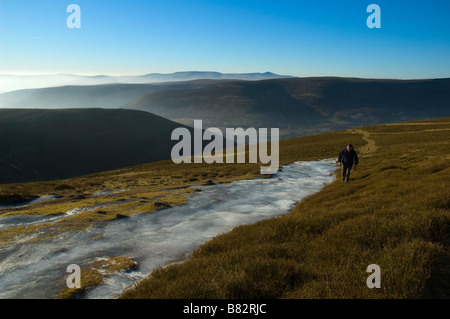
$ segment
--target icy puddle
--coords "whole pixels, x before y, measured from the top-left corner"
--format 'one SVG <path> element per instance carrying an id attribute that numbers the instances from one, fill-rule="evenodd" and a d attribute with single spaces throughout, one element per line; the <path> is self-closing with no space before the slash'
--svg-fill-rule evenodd
<path id="1" fill-rule="evenodd" d="M 34 216 L 20 215 L 15 215 L 3 217 L 0 217 L 0 229 L 18 226 L 28 226 L 55 222 L 65 217 L 72 216 L 78 214 L 82 212 L 91 211 L 101 208 L 104 208 L 127 203 L 139 200 L 138 198 L 133 200 L 124 200 L 87 206 L 78 207 L 70 210 L 65 213 L 63 213 L 47 216 L 42 216 L 38 215 Z"/>
<path id="2" fill-rule="evenodd" d="M 272 178 L 263 178 L 209 186 L 195 186 L 202 191 L 193 193 L 185 205 L 173 207 L 155 212 L 112 221 L 98 227 L 92 227 L 82 232 L 61 234 L 57 239 L 41 242 L 24 242 L 7 245 L 0 248 L 0 298 L 55 298 L 69 274 L 65 272 L 69 264 L 85 265 L 97 258 L 116 256 L 128 256 L 138 263 L 138 270 L 127 273 L 120 273 L 106 279 L 105 283 L 89 291 L 84 297 L 89 298 L 115 298 L 124 290 L 159 267 L 186 259 L 200 245 L 219 234 L 226 232 L 239 225 L 249 224 L 288 213 L 299 200 L 318 191 L 327 184 L 334 180 L 334 175 L 329 175 L 335 172 L 334 160 L 298 162 L 285 166 Z"/>

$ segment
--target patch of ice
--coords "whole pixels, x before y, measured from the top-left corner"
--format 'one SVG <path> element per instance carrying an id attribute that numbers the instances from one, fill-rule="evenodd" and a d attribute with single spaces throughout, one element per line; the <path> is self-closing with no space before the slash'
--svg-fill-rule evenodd
<path id="1" fill-rule="evenodd" d="M 116 205 L 127 203 L 135 200 L 131 199 L 129 200 L 117 201 L 113 202 L 98 204 L 87 206 L 78 207 L 70 210 L 66 212 L 66 215 L 71 216 L 78 214 L 82 212 L 90 211 L 95 210 L 100 208 L 104 208 Z"/>
<path id="2" fill-rule="evenodd" d="M 0 229 L 18 226 L 27 226 L 54 222 L 65 216 L 62 214 L 59 215 L 45 216 L 41 216 L 15 215 L 3 217 L 0 217 Z"/>
<path id="3" fill-rule="evenodd" d="M 303 198 L 318 191 L 327 184 L 334 180 L 334 175 L 328 176 L 336 170 L 334 159 L 310 162 L 299 162 L 285 166 L 272 178 L 246 180 L 208 186 L 195 186 L 203 191 L 191 194 L 186 204 L 147 214 L 135 215 L 129 218 L 115 220 L 83 232 L 63 233 L 56 239 L 43 242 L 29 242 L 16 245 L 12 244 L 0 249 L 0 298 L 50 298 L 55 296 L 60 288 L 61 280 L 67 276 L 66 269 L 69 264 L 86 265 L 97 257 L 104 256 L 128 256 L 138 263 L 138 270 L 130 272 L 120 272 L 108 278 L 107 282 L 87 292 L 86 298 L 113 298 L 140 279 L 145 277 L 157 268 L 185 259 L 197 248 L 206 241 L 239 225 L 255 223 L 260 220 L 275 217 L 289 212 L 295 204 Z"/>
<path id="4" fill-rule="evenodd" d="M 119 190 L 109 190 L 99 191 L 92 194 L 93 196 L 97 196 L 106 195 L 114 194 L 127 191 L 130 189 L 121 189 Z"/>

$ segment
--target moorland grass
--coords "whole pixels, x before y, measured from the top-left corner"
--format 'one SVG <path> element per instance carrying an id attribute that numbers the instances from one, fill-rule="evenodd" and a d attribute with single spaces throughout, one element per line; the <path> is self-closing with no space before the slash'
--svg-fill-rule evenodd
<path id="1" fill-rule="evenodd" d="M 280 141 L 280 165 L 296 161 L 334 158 L 347 143 L 353 143 L 360 156 L 360 166 L 352 174 L 350 183 L 333 182 L 317 193 L 303 200 L 288 214 L 251 225 L 238 227 L 229 233 L 220 235 L 196 249 L 187 261 L 159 269 L 124 293 L 120 298 L 414 298 L 426 295 L 442 295 L 448 280 L 445 263 L 448 259 L 449 191 L 449 140 L 450 119 L 376 126 L 289 139 Z M 0 246 L 17 240 L 47 240 L 65 231 L 82 231 L 92 225 L 139 213 L 150 213 L 166 206 L 182 205 L 194 186 L 260 177 L 260 164 L 175 164 L 170 161 L 162 161 L 64 180 L 43 182 L 0 185 L 0 199 L 16 194 L 25 198 L 55 194 L 62 195 L 61 199 L 36 204 L 25 207 L 0 211 L 4 215 L 18 214 L 53 215 L 84 205 L 125 201 L 120 204 L 67 217 L 51 224 L 12 227 L 0 230 Z M 366 287 L 367 266 L 374 263 L 380 265 L 382 289 L 370 289 Z M 92 196 L 96 192 L 106 190 L 127 190 L 113 195 Z M 102 281 L 94 270 L 92 274 L 92 286 Z M 63 291 L 59 297 L 74 297 L 73 292 Z"/>
<path id="2" fill-rule="evenodd" d="M 63 233 L 83 231 L 92 226 L 140 213 L 149 213 L 172 206 L 183 204 L 194 190 L 196 185 L 205 185 L 213 183 L 222 183 L 258 177 L 271 177 L 260 175 L 260 164 L 175 164 L 171 161 L 161 161 L 63 180 L 27 183 L 6 184 L 0 185 L 0 200 L 13 198 L 34 198 L 54 194 L 61 195 L 59 199 L 38 203 L 23 207 L 0 210 L 0 216 L 23 215 L 60 215 L 60 219 L 54 222 L 25 226 L 16 226 L 0 229 L 0 247 L 18 242 L 24 243 L 28 242 L 54 240 Z M 343 131 L 300 138 L 280 141 L 280 161 L 282 165 L 301 160 L 314 160 L 334 156 L 336 145 L 344 145 L 349 141 L 357 145 L 364 143 L 359 133 Z M 73 298 L 103 281 L 102 273 L 91 269 L 91 263 L 81 265 L 83 272 L 83 287 L 79 290 L 69 290 L 62 288 L 59 298 Z M 69 211 L 80 207 L 111 203 L 115 204 L 96 209 L 82 211 L 74 215 L 65 215 Z M 121 192 L 111 194 L 95 195 L 98 191 L 114 191 L 121 190 Z M 92 256 L 92 263 L 96 256 Z M 110 256 L 113 258 L 122 256 Z"/>
<path id="3" fill-rule="evenodd" d="M 440 282 L 449 283 L 448 273 L 442 278 L 449 256 L 448 243 L 450 196 L 449 138 L 450 119 L 440 119 L 435 121 L 421 121 L 414 124 L 382 125 L 346 131 L 365 139 L 365 144 L 358 141 L 361 150 L 358 170 L 352 172 L 351 183 L 342 183 L 339 178 L 319 192 L 302 200 L 289 214 L 259 222 L 253 225 L 240 226 L 228 233 L 220 235 L 198 248 L 187 261 L 158 269 L 147 278 L 125 292 L 120 298 L 412 298 L 442 296 L 448 287 L 428 287 L 435 277 L 441 277 Z M 346 133 L 336 133 L 336 135 L 320 135 L 303 139 L 292 139 L 282 150 L 283 160 L 300 159 L 314 159 L 313 153 L 324 157 L 336 155 L 345 142 L 340 140 Z M 366 271 L 369 264 L 378 264 L 381 270 L 381 288 L 369 289 L 365 283 L 369 275 Z M 327 152 L 332 143 L 333 155 Z"/>

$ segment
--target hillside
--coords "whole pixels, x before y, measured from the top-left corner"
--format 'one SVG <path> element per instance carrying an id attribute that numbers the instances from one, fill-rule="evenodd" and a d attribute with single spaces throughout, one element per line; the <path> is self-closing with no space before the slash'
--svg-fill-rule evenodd
<path id="1" fill-rule="evenodd" d="M 345 184 L 338 180 L 297 204 L 290 214 L 239 227 L 228 233 L 220 235 L 196 249 L 187 261 L 158 269 L 133 289 L 123 294 L 121 298 L 418 298 L 423 297 L 446 298 L 450 295 L 448 267 L 449 249 L 449 143 L 450 118 L 364 127 L 284 140 L 280 141 L 280 165 L 299 161 L 335 158 L 348 141 L 354 144 L 360 157 L 358 169 L 352 172 L 350 183 Z M 19 224 L 0 229 L 0 256 L 5 256 L 5 266 L 13 275 L 20 255 L 23 266 L 23 249 L 48 248 L 48 253 L 36 253 L 36 258 L 46 263 L 52 258 L 65 260 L 73 257 L 82 268 L 84 286 L 79 290 L 64 290 L 67 273 L 60 267 L 38 271 L 40 276 L 54 276 L 46 284 L 56 297 L 73 297 L 99 284 L 111 274 L 99 269 L 99 261 L 112 262 L 122 260 L 114 269 L 129 271 L 132 278 L 135 265 L 131 259 L 140 257 L 110 254 L 106 260 L 103 250 L 82 258 L 78 254 L 84 247 L 79 242 L 80 236 L 92 236 L 84 245 L 100 245 L 108 235 L 120 243 L 122 234 L 105 234 L 106 225 L 130 224 L 127 233 L 135 229 L 135 217 L 159 211 L 155 218 L 170 215 L 169 207 L 184 204 L 189 196 L 203 186 L 259 177 L 259 164 L 173 164 L 171 160 L 151 163 L 57 181 L 0 185 L 0 203 L 15 198 L 30 199 L 52 195 L 57 198 L 25 206 L 0 210 L 1 224 L 25 220 L 25 225 Z M 367 266 L 375 263 L 381 267 L 381 289 L 370 289 L 366 286 Z M 26 296 L 42 296 L 40 291 L 33 291 L 33 281 L 18 286 Z M 51 248 L 74 235 L 77 245 Z"/>
<path id="2" fill-rule="evenodd" d="M 282 138 L 308 135 L 359 126 L 449 116 L 450 90 L 450 79 L 420 80 L 385 80 L 323 77 L 317 78 L 280 78 L 270 73 L 234 75 L 211 72 L 180 72 L 169 75 L 150 74 L 138 77 L 149 81 L 170 79 L 174 82 L 148 83 L 143 84 L 121 83 L 94 85 L 73 85 L 16 91 L 0 94 L 0 108 L 38 108 L 49 109 L 72 108 L 126 108 L 146 111 L 186 125 L 192 126 L 194 119 L 202 119 L 205 127 L 218 127 L 222 129 L 229 127 L 278 127 Z"/>
<path id="3" fill-rule="evenodd" d="M 169 159 L 172 147 L 171 134 L 173 130 L 181 125 L 147 112 L 131 110 L 78 109 L 54 110 L 28 109 L 0 109 L 0 183 L 22 182 L 42 180 L 60 179 L 160 160 Z"/>
<path id="4" fill-rule="evenodd" d="M 118 76 L 104 75 L 92 75 L 94 76 L 71 74 L 44 74 L 28 75 L 6 74 L 0 74 L 0 93 L 28 89 L 68 86 L 88 86 L 108 84 L 146 84 L 160 82 L 189 81 L 202 79 L 219 80 L 229 79 L 240 80 L 256 80 L 280 78 L 288 78 L 289 76 L 275 74 L 270 72 L 260 73 L 226 73 L 198 71 L 185 71 L 166 74 L 156 73 L 152 73 L 141 75 L 122 75 Z"/>
<path id="5" fill-rule="evenodd" d="M 49 109 L 72 108 L 119 108 L 127 104 L 131 101 L 140 96 L 148 93 L 162 90 L 166 91 L 199 88 L 215 84 L 215 81 L 203 80 L 198 81 L 178 82 L 147 84 L 112 84 L 90 85 L 74 85 L 60 86 L 36 89 L 27 89 L 14 91 L 0 94 L 0 107 L 7 108 L 36 108 Z"/>
<path id="6" fill-rule="evenodd" d="M 279 127 L 283 137 L 291 137 L 367 125 L 448 116 L 450 99 L 450 79 L 424 80 L 380 80 L 345 78 L 292 78 L 259 81 L 219 83 L 209 87 L 168 92 L 160 91 L 147 94 L 134 100 L 126 108 L 145 110 L 184 124 L 191 124 L 193 119 L 203 119 L 205 125 L 213 127 Z"/>
<path id="7" fill-rule="evenodd" d="M 298 152 L 303 148 L 308 149 L 308 142 L 319 147 L 313 148 L 315 155 L 326 157 L 331 155 L 321 147 L 335 140 L 335 154 L 340 150 L 338 139 L 343 137 L 341 133 L 356 134 L 346 139 L 355 143 L 360 156 L 360 162 L 349 183 L 343 183 L 339 179 L 297 204 L 290 214 L 262 221 L 250 226 L 241 226 L 226 234 L 220 235 L 195 250 L 189 260 L 161 268 L 123 294 L 121 298 L 185 298 L 189 299 L 206 298 L 270 298 L 320 298 L 356 299 L 361 298 L 446 298 L 450 296 L 448 261 L 450 257 L 449 235 L 450 225 L 449 139 L 450 118 L 433 120 L 372 126 L 328 134 L 283 141 L 282 160 L 293 157 L 300 159 L 309 152 Z M 372 264 L 380 265 L 381 272 L 381 289 L 369 289 L 365 283 L 369 275 L 365 269 Z"/>

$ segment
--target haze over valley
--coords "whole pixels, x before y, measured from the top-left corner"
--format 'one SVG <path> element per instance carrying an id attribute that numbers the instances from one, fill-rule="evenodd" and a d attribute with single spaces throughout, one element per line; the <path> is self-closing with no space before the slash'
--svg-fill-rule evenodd
<path id="1" fill-rule="evenodd" d="M 0 94 L 0 131 L 2 138 L 0 142 L 0 182 L 19 182 L 65 178 L 160 160 L 170 159 L 170 151 L 175 142 L 171 140 L 171 133 L 175 128 L 184 126 L 192 129 L 194 119 L 202 120 L 203 128 L 216 127 L 222 130 L 226 128 L 280 128 L 280 138 L 296 137 L 369 125 L 449 116 L 450 92 L 450 79 L 410 80 L 389 80 L 329 77 L 299 78 L 278 75 L 271 73 L 233 74 L 229 75 L 216 72 L 182 72 L 168 75 L 147 75 L 140 78 L 172 81 L 141 84 L 131 83 L 57 86 L 47 88 L 19 90 Z"/>

